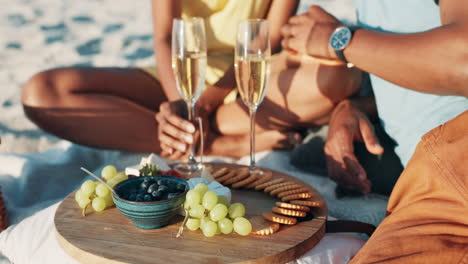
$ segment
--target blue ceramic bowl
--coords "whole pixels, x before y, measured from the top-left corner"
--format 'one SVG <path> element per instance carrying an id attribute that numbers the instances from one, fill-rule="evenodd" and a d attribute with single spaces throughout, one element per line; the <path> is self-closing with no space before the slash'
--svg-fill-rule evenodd
<path id="1" fill-rule="evenodd" d="M 185 200 L 185 195 L 189 188 L 186 181 L 178 178 L 163 176 L 147 176 L 145 177 L 139 177 L 131 178 L 121 182 L 114 187 L 115 192 L 117 193 L 118 197 L 113 194 L 113 199 L 116 206 L 122 214 L 132 221 L 132 222 L 136 227 L 144 229 L 151 229 L 160 228 L 166 226 L 169 222 L 178 212 Z M 138 189 L 144 178 L 151 177 L 158 181 L 160 179 L 175 182 L 176 184 L 183 183 L 186 187 L 184 192 L 177 196 L 166 200 L 146 202 L 139 202 L 126 200 L 130 193 L 137 189 Z"/>

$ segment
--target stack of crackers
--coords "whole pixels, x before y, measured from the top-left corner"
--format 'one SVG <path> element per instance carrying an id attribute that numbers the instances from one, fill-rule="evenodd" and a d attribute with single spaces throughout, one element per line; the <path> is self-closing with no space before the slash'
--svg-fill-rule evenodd
<path id="1" fill-rule="evenodd" d="M 312 207 L 319 207 L 323 205 L 323 201 L 314 198 L 309 189 L 295 182 L 279 178 L 273 179 L 272 173 L 268 171 L 250 173 L 248 168 L 231 169 L 227 168 L 222 168 L 212 173 L 216 181 L 224 185 L 234 188 L 241 188 L 254 189 L 258 191 L 262 191 L 280 200 L 276 202 L 271 212 L 266 212 L 259 216 L 255 216 L 249 219 L 252 225 L 252 233 L 259 235 L 269 235 L 279 231 L 280 224 L 289 225 L 293 225 L 297 223 L 298 219 L 306 217 L 310 212 Z"/>

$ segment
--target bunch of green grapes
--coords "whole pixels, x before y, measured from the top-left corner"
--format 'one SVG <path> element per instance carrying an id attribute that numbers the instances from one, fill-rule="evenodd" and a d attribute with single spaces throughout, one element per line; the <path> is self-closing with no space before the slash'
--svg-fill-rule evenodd
<path id="1" fill-rule="evenodd" d="M 85 215 L 86 209 L 90 204 L 94 211 L 100 212 L 114 205 L 111 191 L 109 188 L 99 181 L 87 180 L 81 185 L 80 189 L 76 191 L 75 195 L 75 199 L 79 207 L 83 209 L 83 215 Z M 117 172 L 117 169 L 112 165 L 108 165 L 102 169 L 101 176 L 106 182 L 110 187 L 114 187 L 118 183 L 124 180 L 128 179 L 128 177 L 125 173 L 121 172 Z"/>
<path id="2" fill-rule="evenodd" d="M 229 234 L 233 231 L 238 234 L 244 236 L 248 235 L 251 232 L 252 228 L 250 221 L 244 218 L 245 212 L 244 204 L 238 203 L 229 204 L 225 196 L 218 196 L 215 192 L 208 190 L 208 187 L 202 183 L 198 183 L 194 189 L 187 192 L 184 207 L 189 217 L 186 223 L 187 228 L 193 231 L 200 229 L 206 237 L 211 237 L 218 234 Z"/>

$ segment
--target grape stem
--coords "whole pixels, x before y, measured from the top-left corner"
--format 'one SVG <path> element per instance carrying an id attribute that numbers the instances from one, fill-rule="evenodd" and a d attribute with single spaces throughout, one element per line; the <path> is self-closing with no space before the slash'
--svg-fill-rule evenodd
<path id="1" fill-rule="evenodd" d="M 177 235 L 176 233 L 176 238 L 180 237 L 182 235 L 184 228 L 185 225 L 189 217 L 189 213 L 187 209 L 184 208 L 185 213 L 185 217 L 180 227 L 179 228 Z"/>
<path id="2" fill-rule="evenodd" d="M 81 170 L 85 171 L 88 174 L 102 183 L 117 197 L 119 197 L 119 196 L 114 190 L 111 186 L 110 186 L 104 181 L 97 176 L 93 173 L 85 168 L 81 167 Z"/>

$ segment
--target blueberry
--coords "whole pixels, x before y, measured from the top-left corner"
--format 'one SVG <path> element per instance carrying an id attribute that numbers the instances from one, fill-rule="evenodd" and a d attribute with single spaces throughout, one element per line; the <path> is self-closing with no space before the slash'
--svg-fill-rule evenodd
<path id="1" fill-rule="evenodd" d="M 144 195 L 140 193 L 136 195 L 136 197 L 135 201 L 140 202 L 144 200 Z"/>
<path id="2" fill-rule="evenodd" d="M 147 190 L 147 194 L 148 192 L 149 194 L 153 192 L 154 191 L 158 190 L 159 185 L 156 183 L 152 183 L 154 184 L 151 184 Z"/>
<path id="3" fill-rule="evenodd" d="M 147 190 L 149 186 L 149 183 L 147 182 L 142 182 L 140 185 L 140 189 L 145 190 Z"/>
<path id="4" fill-rule="evenodd" d="M 177 191 L 182 192 L 184 192 L 186 188 L 186 185 L 181 183 L 177 184 L 177 188 L 176 186 Z"/>
<path id="5" fill-rule="evenodd" d="M 133 192 L 132 194 L 131 192 L 128 198 L 128 200 L 133 201 L 137 200 L 136 199 L 137 194 Z"/>
<path id="6" fill-rule="evenodd" d="M 161 198 L 163 193 L 160 191 L 153 191 L 151 194 L 154 199 L 157 200 Z"/>
<path id="7" fill-rule="evenodd" d="M 147 202 L 152 201 L 152 196 L 148 194 L 147 194 L 145 195 L 144 196 L 144 201 Z"/>
<path id="8" fill-rule="evenodd" d="M 167 187 L 169 186 L 164 185 L 160 185 L 158 189 L 159 191 L 163 192 L 167 192 L 169 188 Z"/>
<path id="9" fill-rule="evenodd" d="M 179 193 L 170 193 L 167 195 L 168 199 L 169 199 L 173 198 L 179 195 Z"/>
<path id="10" fill-rule="evenodd" d="M 158 185 L 166 185 L 166 180 L 165 180 L 159 179 L 161 180 L 157 180 Z"/>

